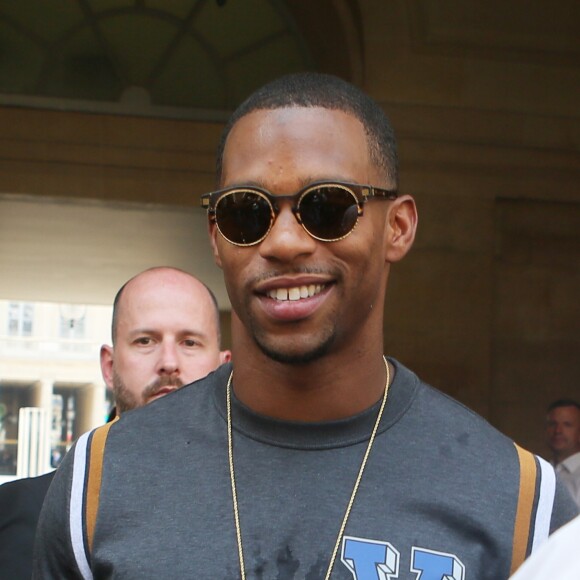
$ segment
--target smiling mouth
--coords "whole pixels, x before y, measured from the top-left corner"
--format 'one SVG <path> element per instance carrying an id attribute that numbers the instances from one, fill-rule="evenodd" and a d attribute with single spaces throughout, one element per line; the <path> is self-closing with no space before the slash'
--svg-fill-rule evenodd
<path id="1" fill-rule="evenodd" d="M 270 290 L 266 293 L 268 297 L 278 301 L 296 301 L 301 299 L 310 298 L 322 292 L 326 288 L 326 284 L 312 284 L 308 285 L 304 285 L 286 288 L 278 288 Z"/>

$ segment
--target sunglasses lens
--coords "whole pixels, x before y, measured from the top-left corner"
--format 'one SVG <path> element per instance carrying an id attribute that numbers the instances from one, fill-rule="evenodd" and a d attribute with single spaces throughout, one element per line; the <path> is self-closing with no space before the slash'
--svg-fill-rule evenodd
<path id="1" fill-rule="evenodd" d="M 319 239 L 327 241 L 337 240 L 347 235 L 356 225 L 358 217 L 358 203 L 354 194 L 348 189 L 338 186 L 322 186 L 310 190 L 304 194 L 299 203 L 299 212 L 303 225 L 310 234 Z"/>
<path id="2" fill-rule="evenodd" d="M 226 194 L 218 200 L 215 210 L 215 217 L 218 228 L 224 237 L 234 244 L 249 245 L 259 242 L 268 232 L 271 224 L 271 207 L 267 199 L 254 192 L 241 190 Z"/>

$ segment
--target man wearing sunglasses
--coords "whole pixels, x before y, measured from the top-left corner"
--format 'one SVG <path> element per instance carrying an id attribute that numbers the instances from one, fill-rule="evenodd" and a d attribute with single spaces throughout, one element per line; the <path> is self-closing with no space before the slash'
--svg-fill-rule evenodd
<path id="1" fill-rule="evenodd" d="M 332 76 L 302 73 L 280 79 L 260 89 L 237 109 L 226 127 L 217 155 L 218 190 L 203 196 L 215 261 L 222 270 L 232 306 L 233 365 L 225 365 L 191 389 L 185 388 L 155 405 L 156 429 L 145 429 L 154 412 L 146 407 L 112 426 L 104 452 L 100 501 L 92 540 L 73 547 L 67 495 L 75 495 L 73 457 L 68 456 L 51 490 L 36 561 L 36 578 L 151 578 L 304 579 L 503 580 L 538 543 L 577 512 L 548 464 L 519 448 L 470 411 L 426 385 L 398 361 L 383 356 L 383 305 L 391 266 L 402 259 L 412 247 L 418 218 L 412 197 L 397 194 L 397 153 L 392 129 L 382 110 L 358 89 Z"/>

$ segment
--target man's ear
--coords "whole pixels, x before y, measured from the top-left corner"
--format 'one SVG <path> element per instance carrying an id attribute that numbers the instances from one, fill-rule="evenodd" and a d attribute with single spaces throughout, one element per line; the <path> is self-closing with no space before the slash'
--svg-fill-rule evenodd
<path id="1" fill-rule="evenodd" d="M 208 231 L 211 245 L 215 263 L 218 267 L 222 268 L 221 258 L 220 258 L 217 246 L 217 237 L 219 234 L 215 221 L 211 219 L 208 219 Z"/>
<path id="2" fill-rule="evenodd" d="M 392 201 L 388 211 L 386 234 L 386 257 L 389 262 L 396 262 L 402 259 L 412 247 L 415 237 L 418 220 L 417 208 L 414 199 L 408 195 L 403 195 Z"/>
<path id="3" fill-rule="evenodd" d="M 102 375 L 106 385 L 107 385 L 108 389 L 113 390 L 113 347 L 106 345 L 102 345 L 100 351 L 100 362 Z"/>
<path id="4" fill-rule="evenodd" d="M 225 351 L 220 351 L 219 360 L 220 358 L 220 364 L 228 363 L 231 359 L 231 351 L 229 350 L 223 350 Z"/>

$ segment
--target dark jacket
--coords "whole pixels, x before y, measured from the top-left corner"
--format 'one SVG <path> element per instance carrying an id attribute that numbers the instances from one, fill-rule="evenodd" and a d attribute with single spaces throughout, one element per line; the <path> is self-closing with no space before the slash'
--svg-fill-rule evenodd
<path id="1" fill-rule="evenodd" d="M 40 511 L 48 488 L 53 478 L 53 472 L 41 476 L 22 479 L 0 485 L 0 580 L 30 580 L 32 573 L 33 544 Z"/>

